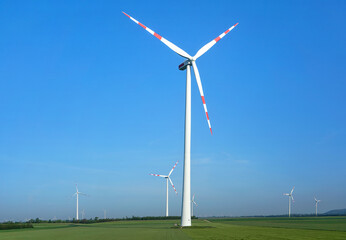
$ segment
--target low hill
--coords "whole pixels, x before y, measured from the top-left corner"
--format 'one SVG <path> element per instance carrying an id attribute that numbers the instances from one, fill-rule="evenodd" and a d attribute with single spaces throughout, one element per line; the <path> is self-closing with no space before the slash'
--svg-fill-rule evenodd
<path id="1" fill-rule="evenodd" d="M 346 215 L 346 209 L 333 209 L 335 210 L 331 210 L 323 214 L 323 215 L 336 216 L 342 215 Z"/>

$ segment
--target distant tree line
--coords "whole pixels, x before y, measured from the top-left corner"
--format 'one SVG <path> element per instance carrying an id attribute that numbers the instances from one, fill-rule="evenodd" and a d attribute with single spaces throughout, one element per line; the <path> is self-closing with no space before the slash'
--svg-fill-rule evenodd
<path id="1" fill-rule="evenodd" d="M 147 216 L 143 217 L 133 216 L 132 217 L 118 218 L 105 218 L 107 219 L 97 217 L 88 219 L 82 219 L 76 220 L 75 218 L 72 220 L 63 220 L 59 219 L 55 220 L 43 220 L 38 218 L 29 220 L 25 223 L 75 223 L 85 224 L 98 223 L 106 222 L 123 221 L 131 221 L 138 220 L 136 221 L 143 220 L 177 220 L 181 218 L 180 216 L 170 216 L 166 217 L 162 216 Z M 197 217 L 193 216 L 192 219 L 197 219 Z"/>
<path id="2" fill-rule="evenodd" d="M 0 223 L 0 230 L 18 229 L 29 228 L 33 228 L 33 225 L 32 224 L 27 222 L 25 223 L 20 222 L 16 222 L 8 221 L 9 222 Z"/>
<path id="3" fill-rule="evenodd" d="M 76 220 L 75 218 L 72 220 L 63 220 L 59 219 L 51 220 L 43 220 L 38 218 L 34 219 L 31 219 L 25 222 L 13 222 L 11 221 L 0 223 L 0 230 L 7 229 L 33 228 L 33 223 L 74 223 L 83 224 L 100 223 L 104 222 L 125 221 L 130 221 L 151 220 L 178 220 L 182 217 L 178 216 L 167 216 L 169 217 L 161 216 L 147 216 L 143 217 L 135 216 L 131 216 L 133 217 L 115 218 L 106 218 L 106 219 L 95 217 L 96 218 L 84 219 Z M 197 219 L 197 217 L 193 216 L 192 215 L 192 219 Z"/>

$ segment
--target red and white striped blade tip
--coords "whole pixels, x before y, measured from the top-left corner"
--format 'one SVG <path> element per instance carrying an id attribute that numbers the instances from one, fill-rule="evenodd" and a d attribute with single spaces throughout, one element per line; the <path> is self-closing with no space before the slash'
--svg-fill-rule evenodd
<path id="1" fill-rule="evenodd" d="M 122 13 L 126 15 L 127 17 L 131 18 L 129 15 L 122 11 Z"/>
<path id="2" fill-rule="evenodd" d="M 154 174 L 148 174 L 153 176 L 166 177 L 164 175 Z"/>
<path id="3" fill-rule="evenodd" d="M 173 167 L 169 173 L 168 175 L 169 177 L 177 165 L 179 161 L 180 160 L 178 160 Z"/>
<path id="4" fill-rule="evenodd" d="M 178 194 L 171 179 L 168 177 L 169 180 L 176 194 Z"/>
<path id="5" fill-rule="evenodd" d="M 200 76 L 197 65 L 196 65 L 195 61 L 192 61 L 192 65 L 194 72 L 196 80 L 200 94 L 203 105 L 203 106 L 205 113 L 209 129 L 212 135 L 212 131 L 209 117 L 206 103 L 204 95 L 204 93 L 201 81 Z"/>
<path id="6" fill-rule="evenodd" d="M 204 54 L 211 48 L 220 40 L 233 29 L 239 24 L 237 23 L 231 27 L 214 39 L 208 43 L 198 50 L 194 57 L 192 58 L 195 60 L 202 56 Z"/>
<path id="7" fill-rule="evenodd" d="M 123 13 L 133 21 L 139 25 L 162 42 L 163 43 L 172 50 L 181 56 L 187 59 L 192 59 L 192 57 L 187 53 L 183 50 L 171 42 L 161 36 L 151 29 L 146 26 L 129 15 L 124 12 Z"/>

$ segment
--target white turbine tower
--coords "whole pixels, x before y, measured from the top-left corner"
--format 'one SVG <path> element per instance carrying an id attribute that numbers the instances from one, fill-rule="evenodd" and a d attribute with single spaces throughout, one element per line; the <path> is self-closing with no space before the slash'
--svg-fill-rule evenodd
<path id="1" fill-rule="evenodd" d="M 168 181 L 170 182 L 176 194 L 177 194 L 177 192 L 171 179 L 170 176 L 172 173 L 174 169 L 178 163 L 178 161 L 177 161 L 174 166 L 171 170 L 168 175 L 151 174 L 149 175 L 161 177 L 166 179 L 166 218 L 169 215 L 168 210 Z"/>
<path id="2" fill-rule="evenodd" d="M 289 218 L 291 214 L 291 198 L 293 202 L 294 200 L 292 193 L 293 195 L 293 191 L 295 187 L 293 187 L 290 193 L 284 193 L 283 195 L 290 197 L 289 198 L 289 210 L 288 214 Z"/>
<path id="3" fill-rule="evenodd" d="M 322 200 L 317 200 L 315 196 L 314 198 L 315 202 L 315 209 L 316 217 L 318 214 L 318 203 Z"/>
<path id="4" fill-rule="evenodd" d="M 195 62 L 197 59 L 205 53 L 222 38 L 234 28 L 238 23 L 234 25 L 228 29 L 216 38 L 211 41 L 201 48 L 193 57 L 177 46 L 150 29 L 127 14 L 122 12 L 133 21 L 138 24 L 151 34 L 153 35 L 172 50 L 187 60 L 179 65 L 179 70 L 186 70 L 186 94 L 185 117 L 185 135 L 184 158 L 183 192 L 182 203 L 182 207 L 181 226 L 191 226 L 191 211 L 190 207 L 191 199 L 191 189 L 190 162 L 191 131 L 191 65 L 192 65 L 195 75 L 198 87 L 202 100 L 204 109 L 211 134 L 212 132 L 205 100 L 201 81 L 197 66 Z"/>
<path id="5" fill-rule="evenodd" d="M 195 195 L 194 193 L 191 201 L 191 216 L 195 216 L 193 214 L 193 210 L 195 204 L 196 208 L 198 206 L 196 202 L 194 201 L 195 197 Z"/>
<path id="6" fill-rule="evenodd" d="M 87 195 L 78 191 L 78 188 L 76 183 L 76 193 L 73 194 L 73 196 L 76 195 L 76 220 L 79 220 L 79 214 L 78 210 L 79 206 L 78 207 L 79 201 L 78 203 L 79 199 L 79 195 L 82 195 L 87 196 Z"/>

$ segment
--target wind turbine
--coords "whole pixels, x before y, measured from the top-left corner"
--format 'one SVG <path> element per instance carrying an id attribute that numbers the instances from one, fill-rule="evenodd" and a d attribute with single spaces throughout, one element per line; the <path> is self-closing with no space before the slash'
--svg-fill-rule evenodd
<path id="1" fill-rule="evenodd" d="M 195 216 L 193 214 L 193 210 L 195 204 L 196 208 L 198 206 L 196 202 L 194 201 L 195 195 L 194 193 L 191 201 L 191 216 Z"/>
<path id="2" fill-rule="evenodd" d="M 168 47 L 179 55 L 188 60 L 179 65 L 179 70 L 186 70 L 186 94 L 185 117 L 185 133 L 184 156 L 184 165 L 183 186 L 182 207 L 181 226 L 191 226 L 191 208 L 190 210 L 191 194 L 190 158 L 191 136 L 191 65 L 192 65 L 201 97 L 208 124 L 211 133 L 212 135 L 212 131 L 208 113 L 204 95 L 201 81 L 198 69 L 195 61 L 205 53 L 222 38 L 234 28 L 238 23 L 237 23 L 228 29 L 216 38 L 211 41 L 201 48 L 193 57 L 177 46 L 171 42 L 161 36 L 138 21 L 127 14 L 122 12 L 133 21 L 138 24 L 151 34 L 157 38 Z"/>
<path id="3" fill-rule="evenodd" d="M 73 194 L 73 196 L 76 195 L 76 220 L 79 220 L 78 206 L 79 194 L 82 195 L 87 196 L 87 195 L 78 191 L 78 188 L 76 183 L 76 193 Z"/>
<path id="4" fill-rule="evenodd" d="M 293 187 L 290 193 L 284 193 L 283 195 L 290 197 L 289 198 L 289 214 L 288 214 L 290 218 L 291 210 L 291 198 L 294 203 L 294 199 L 292 194 L 295 187 Z"/>
<path id="5" fill-rule="evenodd" d="M 317 200 L 315 196 L 314 198 L 315 202 L 315 207 L 316 217 L 318 214 L 318 203 L 322 200 Z"/>
<path id="6" fill-rule="evenodd" d="M 176 194 L 177 194 L 177 192 L 171 179 L 170 176 L 172 173 L 174 169 L 178 163 L 178 161 L 177 161 L 171 170 L 168 175 L 151 174 L 149 175 L 161 177 L 166 179 L 166 218 L 169 214 L 168 213 L 168 181 L 170 182 Z"/>

